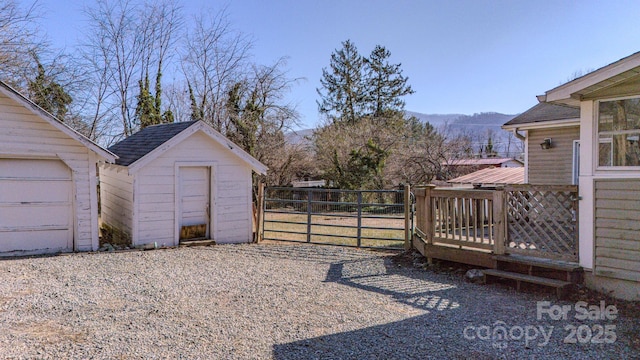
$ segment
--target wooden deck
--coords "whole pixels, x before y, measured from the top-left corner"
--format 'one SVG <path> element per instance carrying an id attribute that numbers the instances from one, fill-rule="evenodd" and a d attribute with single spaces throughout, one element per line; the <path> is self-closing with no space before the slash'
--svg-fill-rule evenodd
<path id="1" fill-rule="evenodd" d="M 557 186 L 521 186 L 494 190 L 438 189 L 432 186 L 415 189 L 417 217 L 412 246 L 431 261 L 437 259 L 450 261 L 488 268 L 484 279 L 501 278 L 514 280 L 518 290 L 523 282 L 555 288 L 560 298 L 570 285 L 582 282 L 582 269 L 577 263 L 577 188 Z"/>

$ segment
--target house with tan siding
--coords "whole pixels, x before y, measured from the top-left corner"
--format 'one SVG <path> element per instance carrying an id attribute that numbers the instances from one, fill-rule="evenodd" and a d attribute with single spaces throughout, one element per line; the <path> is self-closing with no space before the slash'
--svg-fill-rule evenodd
<path id="1" fill-rule="evenodd" d="M 502 128 L 512 132 L 525 143 L 524 165 L 525 169 L 524 179 L 525 183 L 532 184 L 558 185 L 577 184 L 579 139 L 580 119 L 580 111 L 579 107 L 547 103 L 540 103 L 510 120 Z M 549 146 L 544 143 L 548 139 Z"/>
<path id="2" fill-rule="evenodd" d="M 589 287 L 610 293 L 617 297 L 640 301 L 640 51 L 548 91 L 544 95 L 538 96 L 539 104 L 505 124 L 503 128 L 513 132 L 526 141 L 525 162 L 525 182 L 532 184 L 579 184 L 579 263 L 586 270 L 585 281 Z"/>

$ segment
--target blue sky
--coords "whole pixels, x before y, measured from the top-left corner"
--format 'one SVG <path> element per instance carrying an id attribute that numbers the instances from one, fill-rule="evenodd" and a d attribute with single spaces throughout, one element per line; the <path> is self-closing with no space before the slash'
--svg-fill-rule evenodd
<path id="1" fill-rule="evenodd" d="M 227 2 L 216 2 L 209 0 L 183 0 L 186 14 L 208 7 L 219 8 L 228 4 L 229 19 L 238 30 L 253 35 L 255 41 L 254 54 L 256 63 L 270 64 L 287 55 L 290 76 L 306 78 L 294 87 L 289 97 L 302 115 L 302 128 L 315 126 L 318 122 L 316 89 L 324 67 L 328 66 L 331 53 L 346 39 L 351 39 L 362 54 L 369 54 L 376 44 L 384 45 L 392 54 L 391 61 L 400 64 L 416 93 L 405 98 L 407 110 L 432 114 L 458 113 L 467 114 L 490 111 L 512 114 L 521 112 L 536 104 L 535 95 L 541 94 L 565 81 L 575 72 L 598 68 L 640 50 L 640 1 L 550 1 L 440 0 L 238 0 Z M 72 46 L 82 34 L 81 0 L 39 0 L 45 10 L 41 25 L 56 46 Z"/>

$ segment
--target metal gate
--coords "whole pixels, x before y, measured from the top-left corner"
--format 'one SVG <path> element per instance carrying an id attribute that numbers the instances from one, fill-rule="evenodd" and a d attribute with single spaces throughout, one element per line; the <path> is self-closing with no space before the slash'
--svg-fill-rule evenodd
<path id="1" fill-rule="evenodd" d="M 299 242 L 368 248 L 400 249 L 405 247 L 411 239 L 413 227 L 413 197 L 408 186 L 403 190 L 349 190 L 306 188 L 267 187 L 264 191 L 262 224 L 260 238 L 264 240 Z"/>

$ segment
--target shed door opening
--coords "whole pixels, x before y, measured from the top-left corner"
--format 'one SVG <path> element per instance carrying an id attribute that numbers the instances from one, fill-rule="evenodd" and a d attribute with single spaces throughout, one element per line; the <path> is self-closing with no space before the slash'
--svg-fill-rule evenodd
<path id="1" fill-rule="evenodd" d="M 180 194 L 180 241 L 199 240 L 210 239 L 210 167 L 179 167 Z"/>
<path id="2" fill-rule="evenodd" d="M 0 159 L 0 252 L 19 251 L 56 252 L 73 250 L 73 185 L 71 170 L 60 160 L 22 159 Z"/>

